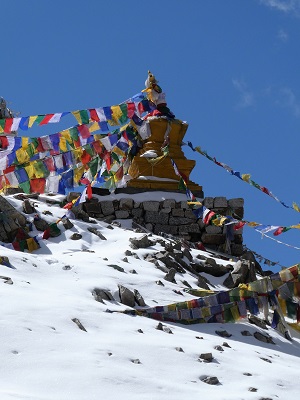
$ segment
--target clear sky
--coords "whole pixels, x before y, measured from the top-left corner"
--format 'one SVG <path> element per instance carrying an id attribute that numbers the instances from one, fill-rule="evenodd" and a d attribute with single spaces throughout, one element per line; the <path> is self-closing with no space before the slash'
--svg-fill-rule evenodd
<path id="1" fill-rule="evenodd" d="M 204 149 L 218 160 L 243 173 L 250 173 L 254 181 L 270 190 L 281 200 L 290 205 L 295 201 L 300 205 L 300 192 L 298 183 L 300 114 L 300 78 L 299 74 L 300 0 L 242 0 L 137 1 L 65 0 L 61 1 L 21 0 L 1 1 L 1 76 L 0 95 L 7 99 L 11 108 L 22 116 L 68 111 L 118 104 L 143 89 L 148 68 L 154 73 L 167 95 L 168 104 L 177 118 L 188 121 L 189 127 L 185 139 Z M 291 209 L 286 209 L 270 197 L 236 178 L 202 156 L 186 148 L 185 153 L 188 158 L 195 158 L 197 164 L 191 176 L 192 180 L 202 185 L 206 196 L 244 197 L 245 201 L 245 219 L 265 224 L 289 226 L 300 222 L 300 214 Z M 244 244 L 266 258 L 286 266 L 300 262 L 300 251 L 261 237 L 253 228 L 244 227 Z M 300 247 L 300 230 L 291 230 L 276 238 L 291 245 Z M 26 133 L 38 136 L 50 134 L 67 127 L 62 123 L 45 127 L 36 128 Z"/>

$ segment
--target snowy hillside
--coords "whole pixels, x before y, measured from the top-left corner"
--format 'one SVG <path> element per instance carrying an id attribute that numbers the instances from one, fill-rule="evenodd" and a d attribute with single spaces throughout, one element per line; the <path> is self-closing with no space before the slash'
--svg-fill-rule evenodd
<path id="1" fill-rule="evenodd" d="M 162 322 L 140 316 L 127 315 L 120 312 L 130 308 L 120 303 L 119 284 L 133 291 L 137 289 L 149 308 L 196 298 L 184 290 L 189 286 L 197 289 L 197 278 L 190 272 L 176 274 L 176 283 L 165 280 L 165 273 L 152 262 L 145 260 L 146 256 L 163 250 L 162 242 L 170 239 L 151 235 L 155 244 L 149 248 L 132 249 L 129 238 L 139 238 L 146 234 L 134 231 L 127 220 L 123 226 L 101 222 L 88 223 L 73 219 L 74 227 L 66 231 L 60 222 L 61 236 L 40 241 L 41 248 L 31 253 L 18 252 L 4 247 L 0 247 L 0 257 L 8 257 L 10 265 L 0 265 L 1 326 L 0 337 L 1 347 L 0 400 L 76 400 L 109 399 L 138 400 L 198 398 L 214 400 L 269 399 L 284 399 L 298 395 L 300 390 L 299 373 L 300 341 L 295 331 L 291 332 L 293 340 L 289 341 L 269 326 L 267 330 L 247 322 L 182 325 L 174 323 Z M 33 202 L 37 213 L 49 222 L 55 222 L 64 215 L 66 210 L 46 202 L 48 196 L 41 196 Z M 101 289 L 112 295 L 113 300 L 96 301 L 95 289 Z M 225 277 L 217 278 L 205 275 L 213 285 L 212 289 L 220 289 Z M 255 332 L 268 334 L 274 343 L 263 343 L 253 336 Z M 22 201 L 7 195 L 7 200 L 21 212 Z M 198 254 L 212 256 L 199 250 L 191 249 L 194 259 Z M 227 331 L 229 337 L 222 337 L 215 331 Z M 88 231 L 89 227 L 95 228 L 103 237 Z M 227 265 L 229 261 L 217 260 L 219 264 Z M 41 232 L 31 231 L 31 237 Z M 81 235 L 74 239 L 74 232 Z M 212 352 L 212 361 L 207 354 Z"/>

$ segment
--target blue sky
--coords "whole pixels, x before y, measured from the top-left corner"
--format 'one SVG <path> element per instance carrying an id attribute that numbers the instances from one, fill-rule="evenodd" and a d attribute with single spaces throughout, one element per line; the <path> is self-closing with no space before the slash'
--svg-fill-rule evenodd
<path id="1" fill-rule="evenodd" d="M 11 108 L 23 116 L 75 110 L 117 104 L 143 89 L 148 68 L 155 74 L 167 95 L 168 104 L 177 117 L 189 123 L 189 128 L 185 138 L 241 173 L 250 173 L 253 180 L 270 190 L 285 203 L 300 202 L 298 171 L 300 120 L 300 62 L 299 51 L 300 29 L 300 0 L 232 0 L 156 1 L 149 2 L 116 0 L 109 2 L 91 0 L 84 2 L 77 0 L 50 1 L 30 0 L 12 0 L 1 4 L 1 24 L 2 38 L 0 95 L 7 99 Z M 268 196 L 229 174 L 223 169 L 186 147 L 184 151 L 187 157 L 195 159 L 197 163 L 191 176 L 192 180 L 202 185 L 206 196 L 244 197 L 245 201 L 245 219 L 265 224 L 286 226 L 300 222 L 300 214 L 284 207 Z M 300 251 L 261 237 L 253 228 L 244 227 L 244 244 L 267 259 L 289 266 L 300 261 Z M 70 125 L 68 121 L 55 125 L 33 129 L 27 132 L 37 136 L 53 133 Z M 300 230 L 292 230 L 276 238 L 291 245 L 300 247 Z"/>

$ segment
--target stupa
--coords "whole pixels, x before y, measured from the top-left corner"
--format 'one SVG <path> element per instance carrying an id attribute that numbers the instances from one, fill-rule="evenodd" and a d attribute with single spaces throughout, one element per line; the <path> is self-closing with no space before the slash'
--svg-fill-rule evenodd
<path id="1" fill-rule="evenodd" d="M 183 140 L 187 130 L 188 124 L 176 118 L 167 106 L 165 94 L 159 86 L 156 79 L 152 73 L 148 70 L 148 77 L 145 84 L 148 97 L 156 106 L 156 110 L 146 116 L 146 126 L 143 126 L 143 132 L 139 132 L 143 140 L 143 146 L 134 158 L 129 173 L 135 178 L 128 182 L 127 187 L 145 190 L 157 190 L 178 191 L 180 180 L 180 176 L 176 174 L 172 164 L 173 159 L 181 175 L 184 176 L 188 187 L 196 196 L 202 198 L 204 197 L 202 187 L 189 179 L 190 174 L 195 166 L 196 162 L 186 158 L 182 150 Z"/>

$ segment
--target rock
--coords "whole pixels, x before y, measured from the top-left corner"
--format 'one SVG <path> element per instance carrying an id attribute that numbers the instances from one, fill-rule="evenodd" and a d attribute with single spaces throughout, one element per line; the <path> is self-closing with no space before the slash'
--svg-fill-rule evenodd
<path id="1" fill-rule="evenodd" d="M 197 285 L 201 288 L 208 290 L 210 290 L 210 288 L 207 283 L 208 282 L 207 279 L 206 279 L 200 275 L 198 277 Z"/>
<path id="2" fill-rule="evenodd" d="M 139 329 L 136 331 L 143 334 L 144 333 L 142 329 Z"/>
<path id="3" fill-rule="evenodd" d="M 157 330 L 163 330 L 163 325 L 160 321 L 156 327 Z"/>
<path id="4" fill-rule="evenodd" d="M 141 361 L 138 359 L 134 359 L 130 361 L 132 361 L 132 363 L 137 364 L 141 364 Z"/>
<path id="5" fill-rule="evenodd" d="M 228 204 L 226 197 L 215 197 L 214 200 L 214 208 L 227 208 Z"/>
<path id="6" fill-rule="evenodd" d="M 80 240 L 82 237 L 82 235 L 78 233 L 73 233 L 70 237 L 70 239 L 75 240 Z"/>
<path id="7" fill-rule="evenodd" d="M 143 248 L 147 248 L 153 246 L 154 243 L 150 240 L 149 241 L 148 235 L 144 235 L 139 238 L 130 238 L 129 240 L 134 247 L 136 249 Z"/>
<path id="8" fill-rule="evenodd" d="M 133 269 L 128 272 L 132 274 L 137 274 L 137 271 L 134 269 Z"/>
<path id="9" fill-rule="evenodd" d="M 114 214 L 115 210 L 114 206 L 112 201 L 101 201 L 101 205 L 102 213 L 106 216 L 108 216 Z"/>
<path id="10" fill-rule="evenodd" d="M 213 376 L 203 376 L 205 377 L 200 377 L 200 380 L 205 383 L 212 385 L 216 385 L 220 383 L 217 377 Z"/>
<path id="11" fill-rule="evenodd" d="M 214 259 L 209 259 L 206 260 L 205 264 L 201 263 L 193 263 L 192 265 L 195 270 L 199 273 L 204 272 L 211 275 L 215 277 L 219 277 L 224 275 L 229 272 L 228 268 L 222 265 L 216 263 Z M 206 261 L 211 260 L 215 263 L 210 265 L 210 261 Z"/>
<path id="12" fill-rule="evenodd" d="M 63 218 L 62 217 L 62 221 L 63 225 L 66 230 L 73 228 L 74 225 L 73 224 L 67 217 Z"/>
<path id="13" fill-rule="evenodd" d="M 252 335 L 249 331 L 245 330 L 240 332 L 242 333 L 241 334 L 244 336 L 252 336 Z"/>
<path id="14" fill-rule="evenodd" d="M 222 337 L 226 337 L 228 338 L 232 336 L 233 335 L 229 333 L 225 330 L 221 330 L 223 331 L 216 330 L 215 333 Z"/>
<path id="15" fill-rule="evenodd" d="M 193 261 L 193 257 L 190 251 L 186 248 L 184 248 L 182 253 L 183 253 L 184 256 L 191 262 Z"/>
<path id="16" fill-rule="evenodd" d="M 271 363 L 273 362 L 269 359 L 262 357 L 259 358 L 266 362 Z"/>
<path id="17" fill-rule="evenodd" d="M 223 342 L 222 346 L 224 347 L 231 348 L 231 347 L 227 342 Z"/>
<path id="18" fill-rule="evenodd" d="M 128 211 L 126 210 L 116 210 L 115 213 L 116 218 L 119 219 L 128 219 L 130 215 Z"/>
<path id="19" fill-rule="evenodd" d="M 37 211 L 35 209 L 33 206 L 29 200 L 30 199 L 25 199 L 23 202 L 22 206 L 23 210 L 24 213 L 27 214 L 31 214 Z"/>
<path id="20" fill-rule="evenodd" d="M 70 270 L 73 268 L 69 265 L 66 265 L 61 268 L 64 270 Z"/>
<path id="21" fill-rule="evenodd" d="M 126 305 L 130 307 L 134 307 L 135 305 L 135 297 L 133 292 L 129 289 L 119 284 L 118 286 L 119 290 L 119 294 L 121 303 Z"/>
<path id="22" fill-rule="evenodd" d="M 212 353 L 202 353 L 201 355 L 200 353 L 199 360 L 203 360 L 203 361 L 208 363 L 212 362 L 213 358 Z"/>
<path id="23" fill-rule="evenodd" d="M 176 349 L 175 347 L 176 351 L 180 352 L 184 352 L 185 351 L 181 348 L 183 347 L 176 347 Z"/>
<path id="24" fill-rule="evenodd" d="M 243 374 L 243 375 L 248 376 L 252 376 L 252 374 L 247 372 L 246 372 L 244 373 Z"/>
<path id="25" fill-rule="evenodd" d="M 92 233 L 99 237 L 102 240 L 107 240 L 103 234 L 97 229 L 92 227 L 88 227 L 87 230 Z"/>
<path id="26" fill-rule="evenodd" d="M 160 203 L 159 201 L 145 201 L 142 203 L 145 211 L 156 212 L 158 212 Z"/>
<path id="27" fill-rule="evenodd" d="M 73 318 L 72 321 L 77 325 L 80 330 L 87 332 L 87 331 L 80 321 L 79 319 L 75 318 Z"/>
<path id="28" fill-rule="evenodd" d="M 223 346 L 217 345 L 214 347 L 215 350 L 223 352 L 225 350 L 221 347 Z"/>
<path id="29" fill-rule="evenodd" d="M 164 284 L 159 280 L 155 282 L 157 283 L 155 284 L 162 286 L 164 286 Z"/>
<path id="30" fill-rule="evenodd" d="M 248 319 L 250 323 L 255 325 L 263 329 L 267 330 L 268 328 L 266 322 L 259 318 L 254 315 L 250 315 Z"/>
<path id="31" fill-rule="evenodd" d="M 109 291 L 99 288 L 94 288 L 94 291 L 93 289 L 92 294 L 96 301 L 103 303 L 103 300 L 109 301 L 113 301 L 114 299 L 112 295 Z"/>
<path id="32" fill-rule="evenodd" d="M 165 276 L 164 279 L 167 281 L 171 282 L 176 283 L 175 278 L 176 270 L 173 268 L 171 268 Z"/>
<path id="33" fill-rule="evenodd" d="M 137 289 L 134 289 L 134 295 L 135 301 L 139 306 L 144 307 L 146 306 L 146 304 L 142 296 Z"/>
<path id="34" fill-rule="evenodd" d="M 120 272 L 126 273 L 125 272 L 124 268 L 121 267 L 115 264 L 109 264 L 106 266 L 108 266 Z"/>
<path id="35" fill-rule="evenodd" d="M 48 228 L 49 228 L 49 226 L 48 222 L 37 216 L 35 216 L 33 222 L 34 225 L 37 230 L 43 232 Z"/>
<path id="36" fill-rule="evenodd" d="M 121 260 L 124 262 L 128 263 L 129 262 L 127 257 L 125 257 Z"/>
<path id="37" fill-rule="evenodd" d="M 133 253 L 129 250 L 126 250 L 125 253 L 126 256 L 132 256 Z"/>
<path id="38" fill-rule="evenodd" d="M 169 334 L 173 334 L 172 330 L 168 327 L 167 326 L 163 326 L 163 330 L 164 332 Z"/>
<path id="39" fill-rule="evenodd" d="M 264 272 L 262 269 L 262 268 L 256 259 L 254 255 L 251 251 L 247 251 L 243 253 L 240 258 L 244 260 L 246 260 L 250 261 L 250 264 L 254 265 L 255 270 L 260 274 L 263 276 L 264 276 Z"/>
<path id="40" fill-rule="evenodd" d="M 253 387 L 250 387 L 248 390 L 248 391 L 253 392 L 257 392 L 258 389 Z"/>
<path id="41" fill-rule="evenodd" d="M 272 337 L 265 335 L 259 332 L 255 332 L 254 335 L 255 338 L 260 341 L 266 343 L 270 343 L 275 345 L 275 343 L 272 338 Z"/>
<path id="42" fill-rule="evenodd" d="M 240 283 L 244 283 L 246 282 L 246 278 L 249 270 L 248 263 L 247 263 L 240 260 L 235 263 L 233 271 L 229 274 L 229 275 L 224 281 L 223 283 L 226 287 L 231 288 L 237 287 Z"/>

